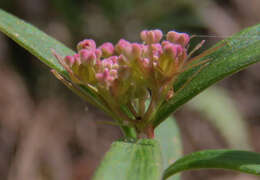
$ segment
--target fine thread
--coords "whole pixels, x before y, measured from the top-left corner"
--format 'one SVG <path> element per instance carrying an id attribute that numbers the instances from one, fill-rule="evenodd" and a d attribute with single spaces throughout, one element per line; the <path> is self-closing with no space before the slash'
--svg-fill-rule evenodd
<path id="1" fill-rule="evenodd" d="M 201 35 L 203 34 L 198 35 L 194 34 L 192 35 L 193 34 L 189 35 L 193 38 L 221 38 L 219 39 L 224 38 L 229 38 L 233 36 L 231 35 L 225 35 L 221 36 L 217 35 Z M 245 35 L 244 36 L 242 35 L 240 36 L 236 36 L 236 38 L 260 38 L 260 35 L 253 35 L 255 36 Z M 166 35 L 162 36 L 166 38 Z"/>
<path id="2" fill-rule="evenodd" d="M 231 35 L 229 36 L 224 36 L 210 35 L 194 35 L 194 38 L 198 37 L 207 38 L 227 38 L 231 37 Z M 260 36 L 239 36 L 235 38 L 250 38 L 248 37 L 253 38 L 251 37 L 259 38 Z"/>

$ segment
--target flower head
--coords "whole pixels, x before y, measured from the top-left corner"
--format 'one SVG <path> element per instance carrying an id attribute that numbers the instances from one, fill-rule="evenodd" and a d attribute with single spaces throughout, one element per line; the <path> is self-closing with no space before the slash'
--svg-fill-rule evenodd
<path id="1" fill-rule="evenodd" d="M 174 97 L 174 84 L 178 76 L 188 65 L 187 61 L 189 57 L 187 47 L 191 37 L 185 33 L 180 33 L 173 31 L 169 31 L 166 36 L 166 40 L 162 41 L 163 35 L 162 30 L 145 30 L 140 33 L 142 43 L 132 43 L 121 38 L 115 46 L 109 42 L 104 43 L 97 47 L 95 41 L 91 39 L 84 40 L 78 43 L 77 47 L 78 53 L 72 56 L 67 56 L 63 58 L 58 58 L 60 62 L 69 73 L 71 80 L 74 84 L 78 84 L 89 87 L 94 88 L 97 96 L 101 97 L 104 104 L 120 122 L 126 121 L 136 128 L 138 132 L 144 132 L 150 127 L 154 112 L 165 100 Z M 150 105 L 146 107 L 144 102 L 150 99 Z M 130 114 L 125 112 L 130 112 Z"/>

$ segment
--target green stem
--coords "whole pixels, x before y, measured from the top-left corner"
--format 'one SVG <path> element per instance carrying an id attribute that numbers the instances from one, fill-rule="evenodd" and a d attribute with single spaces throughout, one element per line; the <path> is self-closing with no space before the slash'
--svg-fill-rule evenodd
<path id="1" fill-rule="evenodd" d="M 135 129 L 131 127 L 127 126 L 121 126 L 121 129 L 124 134 L 126 138 L 137 139 L 137 133 Z"/>

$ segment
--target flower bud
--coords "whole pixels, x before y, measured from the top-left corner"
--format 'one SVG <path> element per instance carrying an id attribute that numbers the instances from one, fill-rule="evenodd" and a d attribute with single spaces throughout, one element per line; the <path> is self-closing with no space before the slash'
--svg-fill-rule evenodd
<path id="1" fill-rule="evenodd" d="M 137 58 L 141 56 L 142 52 L 142 46 L 141 45 L 137 43 L 133 43 L 132 46 L 132 54 L 133 58 Z"/>
<path id="2" fill-rule="evenodd" d="M 189 42 L 190 38 L 188 34 L 184 33 L 179 33 L 175 31 L 169 31 L 167 34 L 166 39 L 171 42 L 174 43 L 176 43 L 182 45 L 183 47 L 187 46 L 187 45 Z"/>
<path id="3" fill-rule="evenodd" d="M 77 66 L 81 64 L 81 62 L 79 54 L 76 54 L 73 56 L 75 61 L 74 64 L 75 65 Z"/>
<path id="4" fill-rule="evenodd" d="M 170 43 L 168 44 L 166 44 L 163 48 L 165 56 L 166 55 L 173 59 L 174 59 L 182 53 L 182 47 L 179 45 L 174 44 Z"/>
<path id="5" fill-rule="evenodd" d="M 154 43 L 159 43 L 163 36 L 163 34 L 161 30 L 155 29 L 157 30 L 154 30 L 155 37 L 155 41 L 157 41 Z"/>
<path id="6" fill-rule="evenodd" d="M 132 47 L 130 42 L 127 41 L 123 39 L 120 39 L 118 43 L 116 44 L 115 49 L 118 54 L 123 54 L 127 56 L 131 54 Z"/>
<path id="7" fill-rule="evenodd" d="M 67 56 L 64 58 L 64 62 L 70 67 L 72 67 L 75 61 L 75 60 L 74 56 Z"/>
<path id="8" fill-rule="evenodd" d="M 102 55 L 102 51 L 100 49 L 96 49 L 95 52 L 96 58 L 99 60 L 100 59 Z"/>
<path id="9" fill-rule="evenodd" d="M 108 58 L 112 60 L 111 61 L 114 63 L 112 64 L 117 64 L 118 60 L 118 57 L 116 56 L 111 56 Z"/>
<path id="10" fill-rule="evenodd" d="M 155 60 L 157 60 L 163 52 L 162 47 L 159 43 L 155 43 L 157 44 L 151 44 L 151 46 L 149 46 L 148 50 L 149 48 L 149 51 L 150 57 Z"/>
<path id="11" fill-rule="evenodd" d="M 90 50 L 83 49 L 79 51 L 79 54 L 81 62 L 83 65 L 94 65 L 95 63 L 96 57 L 95 52 Z"/>
<path id="12" fill-rule="evenodd" d="M 82 49 L 90 49 L 88 50 L 96 49 L 96 44 L 94 40 L 90 39 L 86 39 L 78 43 L 77 47 L 78 51 Z"/>
<path id="13" fill-rule="evenodd" d="M 114 51 L 114 47 L 112 43 L 108 42 L 107 42 L 103 44 L 98 48 L 102 51 L 102 57 L 106 58 L 113 55 Z"/>
<path id="14" fill-rule="evenodd" d="M 147 33 L 148 31 L 147 30 L 143 30 L 142 32 L 141 30 L 140 36 L 141 40 L 145 42 L 146 42 L 147 37 Z"/>
<path id="15" fill-rule="evenodd" d="M 154 30 L 146 31 L 148 30 L 143 30 L 140 34 L 140 36 L 142 40 L 143 41 L 147 44 L 159 43 L 162 38 L 163 35 L 161 30 Z"/>
<path id="16" fill-rule="evenodd" d="M 185 33 L 181 33 L 181 35 L 179 39 L 179 43 L 184 47 L 186 47 L 188 44 L 190 40 L 190 36 L 189 35 Z"/>
<path id="17" fill-rule="evenodd" d="M 102 85 L 106 87 L 104 88 L 108 88 L 112 85 L 113 81 L 117 78 L 117 70 L 113 70 L 115 69 L 110 70 L 107 68 L 106 68 L 103 70 L 104 71 L 96 74 L 96 78 L 99 82 Z"/>
<path id="18" fill-rule="evenodd" d="M 118 63 L 117 65 L 118 61 L 118 57 L 116 56 L 111 56 L 111 57 L 104 59 L 101 61 L 102 66 L 110 69 L 114 68 L 118 68 Z"/>

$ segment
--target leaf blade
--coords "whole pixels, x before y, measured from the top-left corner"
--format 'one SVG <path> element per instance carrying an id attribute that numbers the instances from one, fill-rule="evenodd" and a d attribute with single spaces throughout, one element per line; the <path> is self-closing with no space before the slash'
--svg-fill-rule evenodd
<path id="1" fill-rule="evenodd" d="M 162 123 L 155 130 L 155 138 L 160 142 L 162 154 L 163 162 L 163 169 L 165 170 L 167 167 L 178 159 L 182 157 L 182 146 L 179 128 L 174 118 L 170 116 Z M 177 175 L 172 177 L 168 180 L 180 180 L 180 175 Z"/>
<path id="2" fill-rule="evenodd" d="M 52 38 L 46 34 L 35 27 L 16 17 L 0 9 L 0 30 L 10 38 L 16 42 L 35 56 L 48 66 L 56 70 L 60 73 L 64 74 L 65 71 L 52 54 L 51 49 L 54 49 L 58 53 L 63 56 L 70 55 L 74 54 L 75 52 L 64 45 L 60 42 Z"/>
<path id="3" fill-rule="evenodd" d="M 56 53 L 63 57 L 69 55 L 75 54 L 75 52 L 60 42 L 53 38 L 48 35 L 32 25 L 8 13 L 1 9 L 0 10 L 0 31 L 6 35 L 11 39 L 17 43 L 28 51 L 42 62 L 59 73 L 61 75 L 69 79 L 68 73 L 65 70 L 58 62 L 52 53 L 52 50 L 56 51 Z M 86 97 L 85 101 L 86 100 L 95 106 L 97 106 L 116 120 L 118 119 L 111 111 L 101 97 L 89 88 L 85 86 L 78 86 L 79 90 L 83 92 Z M 120 127 L 125 133 L 127 135 L 134 137 L 134 133 L 126 133 L 128 132 L 134 132 L 128 127 Z"/>
<path id="4" fill-rule="evenodd" d="M 207 59 L 209 59 L 207 66 L 202 69 L 189 83 L 170 100 L 164 103 L 160 108 L 155 117 L 154 125 L 156 126 L 160 124 L 163 120 L 183 104 L 211 85 L 231 74 L 241 70 L 246 67 L 256 62 L 260 61 L 260 24 L 255 26 L 247 29 L 227 39 L 222 41 L 212 48 L 221 47 L 198 60 L 201 61 Z M 175 91 L 179 91 L 178 90 L 187 80 L 189 76 L 190 78 L 199 67 L 196 67 L 182 74 L 179 80 L 176 84 Z"/>
<path id="5" fill-rule="evenodd" d="M 41 31 L 37 28 L 30 24 L 8 13 L 1 9 L 0 10 L 0 31 L 2 32 L 17 43 L 28 51 L 35 56 L 45 64 L 51 68 L 54 69 L 64 77 L 68 78 L 68 73 L 64 69 L 58 62 L 52 53 L 52 50 L 55 50 L 59 55 L 63 56 L 75 54 L 75 52 L 60 42 Z M 94 93 L 89 88 L 85 87 L 79 87 L 91 100 L 92 104 L 96 105 L 109 114 L 110 112 L 104 105 L 98 96 Z"/>
<path id="6" fill-rule="evenodd" d="M 179 172 L 188 170 L 203 169 L 225 169 L 237 171 L 256 175 L 260 175 L 260 154 L 258 153 L 246 151 L 228 150 L 206 150 L 204 151 L 196 152 L 185 156 L 177 161 L 173 164 L 164 172 L 163 179 L 166 179 L 171 176 Z"/>
<path id="7" fill-rule="evenodd" d="M 148 179 L 153 180 L 160 180 L 161 178 L 162 166 L 161 161 L 161 154 L 159 144 L 156 140 L 146 139 L 141 139 L 136 142 L 131 142 L 117 141 L 112 144 L 110 150 L 106 154 L 101 164 L 97 170 L 94 176 L 93 180 L 113 180 L 117 179 L 124 180 L 144 180 Z"/>

